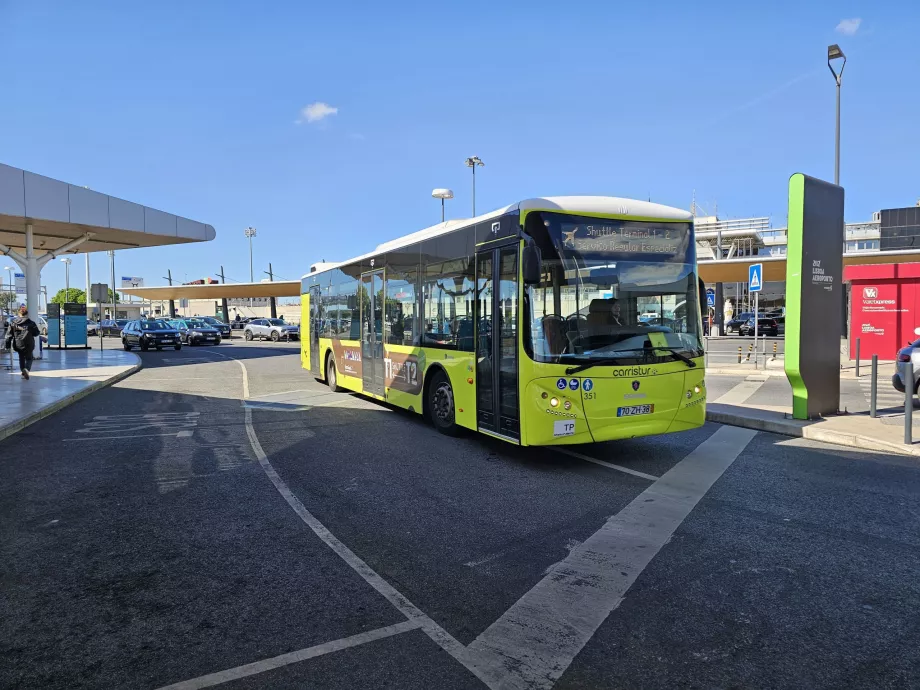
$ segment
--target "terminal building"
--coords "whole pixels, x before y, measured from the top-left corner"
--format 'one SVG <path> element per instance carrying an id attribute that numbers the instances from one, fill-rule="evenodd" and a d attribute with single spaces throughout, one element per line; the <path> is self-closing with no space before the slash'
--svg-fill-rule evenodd
<path id="1" fill-rule="evenodd" d="M 763 263 L 765 283 L 758 299 L 761 311 L 785 308 L 785 287 L 787 231 L 785 227 L 773 228 L 769 217 L 723 220 L 713 216 L 695 216 L 699 272 L 707 288 L 717 292 L 716 307 L 709 311 L 714 328 L 724 321 L 726 313 L 736 314 L 753 310 L 753 300 L 747 284 L 748 265 L 755 263 Z M 915 206 L 875 211 L 871 220 L 846 224 L 844 246 L 845 279 L 850 315 L 855 311 L 851 293 L 850 276 L 891 275 L 891 279 L 904 275 L 888 268 L 905 263 L 920 263 L 920 202 Z M 850 269 L 855 266 L 889 267 L 870 271 Z"/>

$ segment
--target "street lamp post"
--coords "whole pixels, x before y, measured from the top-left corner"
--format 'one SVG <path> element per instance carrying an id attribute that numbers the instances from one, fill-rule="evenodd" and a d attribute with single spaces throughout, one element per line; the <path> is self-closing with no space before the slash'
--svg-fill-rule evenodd
<path id="1" fill-rule="evenodd" d="M 477 166 L 481 167 L 485 165 L 482 160 L 477 156 L 472 156 L 465 159 L 465 164 L 472 169 L 472 214 L 474 218 L 476 214 L 476 198 L 475 175 L 475 171 Z"/>
<path id="2" fill-rule="evenodd" d="M 60 260 L 65 264 L 65 297 L 64 301 L 69 303 L 69 270 L 72 260 L 70 257 L 65 257 Z"/>
<path id="3" fill-rule="evenodd" d="M 454 198 L 452 190 L 444 188 L 437 188 L 432 191 L 432 197 L 440 199 L 441 201 L 442 219 L 441 217 L 442 224 L 445 220 L 445 200 Z"/>
<path id="4" fill-rule="evenodd" d="M 11 314 L 13 311 L 13 305 L 16 299 L 15 295 L 16 295 L 14 282 L 13 275 L 14 268 L 9 266 L 5 267 L 8 272 L 10 284 L 10 298 L 8 308 L 8 310 Z"/>
<path id="5" fill-rule="evenodd" d="M 836 186 L 840 184 L 839 176 L 840 170 L 840 114 L 841 92 L 842 75 L 846 64 L 846 56 L 837 44 L 833 44 L 828 47 L 827 54 L 827 64 L 835 80 L 836 86 L 836 116 L 835 139 L 835 161 L 834 182 Z M 839 59 L 843 60 L 838 74 L 835 70 L 831 61 Z"/>
<path id="6" fill-rule="evenodd" d="M 836 114 L 835 137 L 835 155 L 834 184 L 839 186 L 840 182 L 840 112 L 842 76 L 846 62 L 846 56 L 837 44 L 828 45 L 827 56 L 827 63 L 836 83 Z M 848 334 L 847 303 L 847 294 L 845 288 L 841 290 L 842 337 L 846 338 Z M 846 228 L 845 223 L 842 232 L 841 242 L 845 252 L 846 242 Z M 832 61 L 842 59 L 839 72 L 835 71 Z"/>
<path id="7" fill-rule="evenodd" d="M 250 261 L 250 282 L 254 283 L 253 258 L 252 238 L 256 236 L 257 232 L 255 228 L 250 226 L 245 229 L 244 234 L 249 239 Z M 252 310 L 253 304 L 252 297 L 250 300 L 250 307 Z"/>

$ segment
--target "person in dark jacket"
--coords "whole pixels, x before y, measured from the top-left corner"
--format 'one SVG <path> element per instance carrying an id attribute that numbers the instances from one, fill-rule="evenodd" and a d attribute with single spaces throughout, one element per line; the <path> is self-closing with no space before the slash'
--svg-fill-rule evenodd
<path id="1" fill-rule="evenodd" d="M 19 310 L 19 316 L 10 320 L 9 326 L 6 337 L 6 345 L 17 351 L 22 378 L 28 380 L 30 376 L 30 371 L 33 361 L 33 354 L 35 343 L 35 337 L 40 336 L 40 330 L 36 323 L 29 318 L 26 305 L 22 305 Z"/>

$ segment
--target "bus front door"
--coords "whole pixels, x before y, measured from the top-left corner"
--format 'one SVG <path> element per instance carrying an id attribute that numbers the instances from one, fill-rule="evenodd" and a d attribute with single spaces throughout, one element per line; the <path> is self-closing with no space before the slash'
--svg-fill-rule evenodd
<path id="1" fill-rule="evenodd" d="M 320 286 L 310 286 L 310 309 L 309 332 L 310 364 L 310 369 L 312 373 L 318 377 L 325 375 L 325 373 L 322 369 L 323 365 L 319 360 L 319 339 L 321 327 L 320 302 Z"/>
<path id="2" fill-rule="evenodd" d="M 518 259 L 519 247 L 517 243 L 478 252 L 476 265 L 477 283 L 476 322 L 477 326 L 476 349 L 477 421 L 478 429 L 516 440 L 520 439 L 520 422 L 518 392 L 518 338 Z"/>
<path id="3" fill-rule="evenodd" d="M 378 270 L 361 276 L 361 344 L 363 391 L 384 397 L 383 329 L 383 270 Z"/>

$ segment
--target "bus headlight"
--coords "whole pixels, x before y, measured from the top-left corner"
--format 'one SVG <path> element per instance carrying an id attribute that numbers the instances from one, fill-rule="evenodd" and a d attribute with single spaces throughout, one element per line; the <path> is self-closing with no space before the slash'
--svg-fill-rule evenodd
<path id="1" fill-rule="evenodd" d="M 701 387 L 698 385 L 696 385 L 693 390 L 695 394 L 699 394 L 701 391 Z"/>
<path id="2" fill-rule="evenodd" d="M 567 410 L 571 409 L 571 405 L 572 406 L 570 401 L 566 400 L 563 404 L 564 409 Z"/>
<path id="3" fill-rule="evenodd" d="M 550 405 L 553 407 L 557 407 L 559 404 L 559 400 L 555 397 L 554 397 L 550 399 Z"/>

